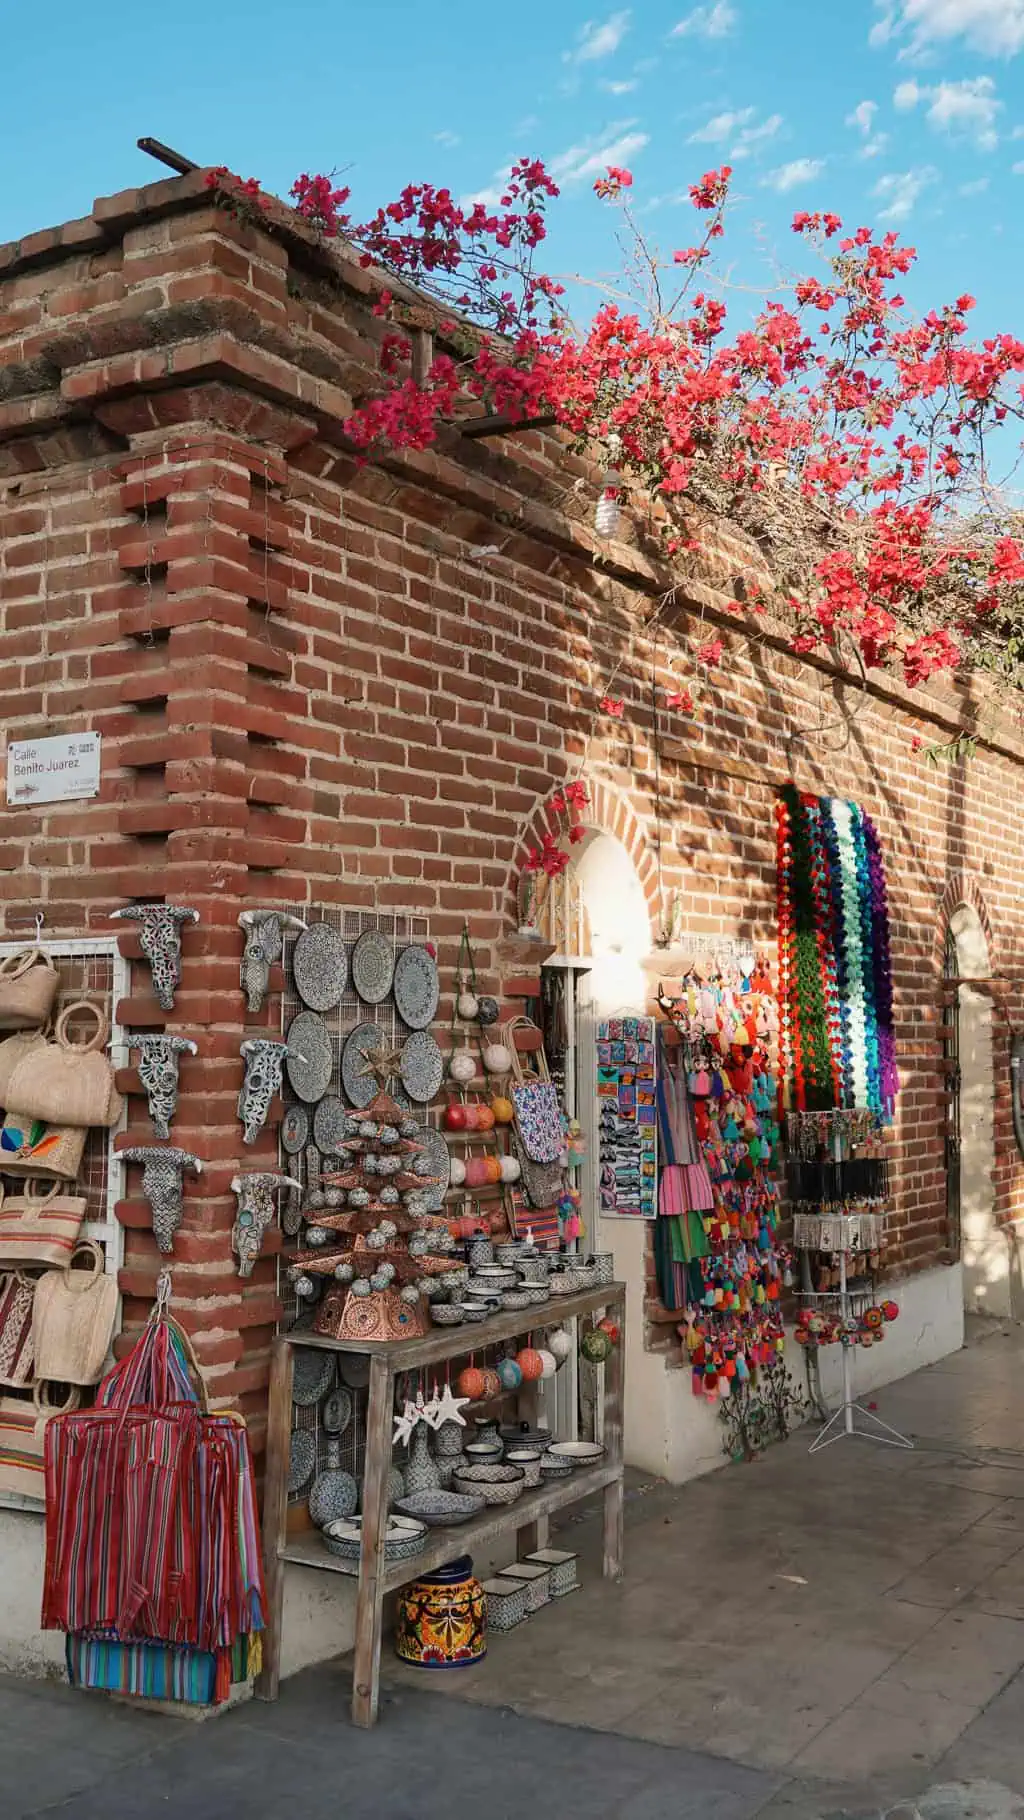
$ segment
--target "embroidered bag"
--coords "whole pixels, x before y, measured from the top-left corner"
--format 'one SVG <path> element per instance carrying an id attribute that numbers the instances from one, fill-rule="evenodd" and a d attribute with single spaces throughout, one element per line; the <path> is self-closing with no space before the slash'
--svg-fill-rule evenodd
<path id="1" fill-rule="evenodd" d="M 22 1389 L 31 1382 L 33 1374 L 32 1316 L 36 1282 L 19 1271 L 0 1274 L 0 1384 Z"/>
<path id="2" fill-rule="evenodd" d="M 533 1033 L 535 1027 L 526 1018 L 512 1020 L 505 1028 L 505 1045 L 511 1053 L 516 1082 L 511 1091 L 517 1131 L 527 1158 L 536 1164 L 554 1164 L 560 1159 L 565 1149 L 564 1125 L 557 1090 L 550 1080 L 543 1045 L 534 1039 L 534 1073 L 528 1079 L 515 1038 L 516 1031 Z"/>

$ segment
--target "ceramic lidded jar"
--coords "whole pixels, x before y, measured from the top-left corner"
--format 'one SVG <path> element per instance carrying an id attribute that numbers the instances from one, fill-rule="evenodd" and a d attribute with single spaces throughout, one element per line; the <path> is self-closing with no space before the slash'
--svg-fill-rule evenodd
<path id="1" fill-rule="evenodd" d="M 463 1667 L 482 1660 L 486 1653 L 486 1602 L 482 1587 L 474 1577 L 471 1557 L 464 1556 L 405 1587 L 397 1600 L 394 1646 L 399 1659 L 414 1665 L 437 1670 Z"/>

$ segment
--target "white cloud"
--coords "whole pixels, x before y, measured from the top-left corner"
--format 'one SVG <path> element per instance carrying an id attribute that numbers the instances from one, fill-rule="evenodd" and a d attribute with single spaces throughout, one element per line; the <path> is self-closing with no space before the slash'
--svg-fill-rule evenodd
<path id="1" fill-rule="evenodd" d="M 930 165 L 901 173 L 890 173 L 878 180 L 872 191 L 873 198 L 883 205 L 879 215 L 881 221 L 892 223 L 902 222 L 909 216 L 923 191 L 938 178 L 938 172 Z"/>
<path id="2" fill-rule="evenodd" d="M 704 125 L 689 136 L 689 143 L 718 143 L 724 141 L 753 120 L 756 111 L 752 106 L 741 110 L 731 111 L 724 111 L 710 118 Z"/>
<path id="3" fill-rule="evenodd" d="M 889 140 L 888 134 L 881 132 L 873 135 L 862 145 L 857 155 L 859 159 L 866 160 L 879 156 L 887 147 Z"/>
<path id="4" fill-rule="evenodd" d="M 638 78 L 624 80 L 614 80 L 602 79 L 598 86 L 602 91 L 614 96 L 621 96 L 634 91 L 639 85 Z"/>
<path id="5" fill-rule="evenodd" d="M 605 134 L 590 138 L 551 159 L 548 164 L 549 172 L 560 185 L 571 185 L 602 176 L 609 165 L 625 165 L 647 146 L 650 135 L 636 129 L 637 121 L 625 121 L 609 127 Z"/>
<path id="6" fill-rule="evenodd" d="M 869 35 L 870 45 L 879 47 L 893 40 L 901 40 L 901 57 L 919 57 L 940 46 L 962 38 L 970 49 L 987 56 L 1014 56 L 1024 48 L 1024 0 L 874 0 L 880 15 Z"/>
<path id="7" fill-rule="evenodd" d="M 865 138 L 871 135 L 874 117 L 878 110 L 878 104 L 871 100 L 863 100 L 846 116 L 845 124 L 858 129 Z"/>
<path id="8" fill-rule="evenodd" d="M 967 198 L 974 197 L 982 194 L 989 188 L 990 180 L 987 176 L 972 180 L 959 186 L 957 193 L 962 197 Z"/>
<path id="9" fill-rule="evenodd" d="M 998 143 L 997 122 L 1004 105 L 997 97 L 994 81 L 989 75 L 955 81 L 941 81 L 933 86 L 922 85 L 914 80 L 902 81 L 895 89 L 893 99 L 897 110 L 909 111 L 925 103 L 927 120 L 934 130 L 956 137 L 969 137 L 983 150 L 993 150 Z"/>
<path id="10" fill-rule="evenodd" d="M 774 113 L 758 124 L 745 126 L 740 131 L 735 142 L 730 149 L 730 159 L 739 160 L 756 154 L 778 134 L 784 124 L 783 115 Z"/>
<path id="11" fill-rule="evenodd" d="M 824 168 L 825 160 L 805 157 L 793 160 L 774 169 L 762 180 L 764 185 L 783 194 L 818 177 Z"/>
<path id="12" fill-rule="evenodd" d="M 698 36 L 708 39 L 719 39 L 732 34 L 738 22 L 738 14 L 728 0 L 714 0 L 713 4 L 698 5 L 672 28 L 670 37 Z"/>
<path id="13" fill-rule="evenodd" d="M 601 60 L 615 53 L 629 30 L 631 11 L 625 10 L 611 14 L 604 22 L 587 21 L 579 35 L 576 48 L 563 54 L 563 61 L 569 63 L 583 63 Z"/>
<path id="14" fill-rule="evenodd" d="M 1024 161 L 1020 161 L 1013 164 L 1011 168 L 1012 174 L 1019 176 L 1024 175 Z"/>
<path id="15" fill-rule="evenodd" d="M 448 149 L 453 149 L 461 145 L 461 136 L 449 129 L 444 129 L 434 135 L 434 142 Z"/>

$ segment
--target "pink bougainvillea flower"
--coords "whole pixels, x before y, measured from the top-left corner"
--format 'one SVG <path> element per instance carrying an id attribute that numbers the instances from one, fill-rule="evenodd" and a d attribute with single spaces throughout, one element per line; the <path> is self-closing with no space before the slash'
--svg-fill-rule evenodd
<path id="1" fill-rule="evenodd" d="M 602 712 L 615 719 L 622 719 L 624 710 L 624 701 L 606 695 L 601 698 L 600 705 Z"/>

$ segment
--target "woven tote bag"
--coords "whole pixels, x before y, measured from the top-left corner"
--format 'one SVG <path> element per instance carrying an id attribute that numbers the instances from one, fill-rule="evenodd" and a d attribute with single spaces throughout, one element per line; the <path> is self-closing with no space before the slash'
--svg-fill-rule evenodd
<path id="1" fill-rule="evenodd" d="M 0 1269 L 11 1264 L 34 1264 L 61 1267 L 69 1263 L 74 1253 L 87 1204 L 85 1197 L 63 1190 L 58 1182 L 29 1177 L 25 1182 L 22 1193 L 7 1197 L 0 1206 Z M 0 1150 L 0 1170 L 5 1166 Z"/>
<path id="2" fill-rule="evenodd" d="M 103 1250 L 92 1241 L 79 1241 L 65 1269 L 48 1271 L 39 1281 L 34 1299 L 33 1322 L 34 1369 L 38 1378 L 82 1387 L 100 1382 L 117 1316 L 118 1294 L 116 1278 L 106 1273 Z"/>
<path id="3" fill-rule="evenodd" d="M 33 1029 L 45 1024 L 50 1016 L 59 986 L 59 976 L 51 961 L 41 948 L 35 947 L 9 955 L 0 961 L 0 1030 Z"/>
<path id="4" fill-rule="evenodd" d="M 52 1124 L 85 1128 L 114 1126 L 120 1116 L 123 1102 L 114 1085 L 114 1070 L 103 1050 L 110 1030 L 105 1012 L 92 1000 L 80 999 L 65 1005 L 55 1023 L 53 1040 L 29 1046 L 11 1072 L 2 1098 L 6 1112 Z M 77 1043 L 70 1034 L 71 1019 L 83 1011 L 96 1021 L 92 1035 Z"/>

